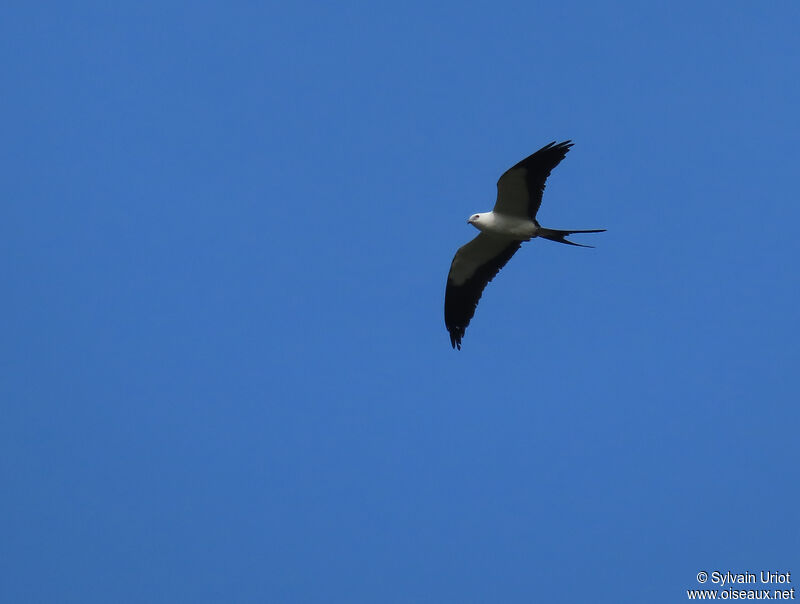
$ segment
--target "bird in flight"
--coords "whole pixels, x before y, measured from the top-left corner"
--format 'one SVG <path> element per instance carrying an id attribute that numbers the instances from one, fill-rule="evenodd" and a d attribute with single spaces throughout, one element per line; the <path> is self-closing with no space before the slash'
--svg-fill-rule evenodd
<path id="1" fill-rule="evenodd" d="M 538 237 L 561 243 L 582 247 L 592 247 L 567 240 L 566 236 L 576 233 L 599 233 L 606 229 L 580 230 L 558 230 L 541 227 L 535 217 L 541 204 L 546 180 L 552 171 L 564 158 L 572 145 L 571 140 L 560 143 L 552 142 L 510 168 L 498 179 L 496 203 L 492 211 L 472 215 L 467 222 L 480 231 L 477 237 L 456 251 L 447 279 L 445 298 L 445 322 L 453 348 L 461 349 L 461 342 L 485 287 L 498 273 L 525 241 Z"/>

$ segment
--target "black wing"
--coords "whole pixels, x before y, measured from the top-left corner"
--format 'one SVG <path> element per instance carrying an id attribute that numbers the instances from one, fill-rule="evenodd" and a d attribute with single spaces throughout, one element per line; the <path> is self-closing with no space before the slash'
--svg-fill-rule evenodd
<path id="1" fill-rule="evenodd" d="M 516 164 L 502 175 L 497 183 L 498 193 L 494 211 L 500 213 L 513 216 L 524 217 L 534 220 L 541 204 L 546 180 L 552 171 L 564 158 L 572 145 L 571 140 L 560 143 L 552 142 Z"/>
<path id="2" fill-rule="evenodd" d="M 474 239 L 459 249 L 452 262 L 447 281 L 445 299 L 445 323 L 448 330 L 453 348 L 461 349 L 461 342 L 466 329 L 474 315 L 477 305 L 486 286 L 521 246 L 521 241 L 488 235 L 481 233 Z"/>

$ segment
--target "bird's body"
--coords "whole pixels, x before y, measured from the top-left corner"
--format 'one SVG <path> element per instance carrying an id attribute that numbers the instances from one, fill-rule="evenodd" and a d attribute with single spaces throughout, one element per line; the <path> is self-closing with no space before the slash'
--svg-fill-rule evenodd
<path id="1" fill-rule="evenodd" d="M 527 241 L 536 236 L 540 227 L 533 221 L 526 217 L 512 216 L 492 211 L 484 213 L 476 214 L 467 221 L 480 231 L 489 235 L 499 236 L 521 241 Z"/>
<path id="2" fill-rule="evenodd" d="M 465 330 L 473 316 L 479 300 L 485 287 L 520 247 L 522 243 L 536 237 L 540 237 L 575 246 L 590 247 L 568 241 L 565 236 L 575 233 L 597 233 L 605 229 L 563 231 L 541 227 L 536 218 L 541 203 L 545 182 L 551 171 L 565 156 L 572 144 L 568 141 L 559 144 L 551 143 L 512 167 L 502 175 L 497 184 L 498 192 L 496 203 L 492 211 L 472 215 L 467 222 L 482 232 L 478 236 L 458 250 L 453 260 L 448 276 L 445 299 L 445 321 L 453 347 L 460 349 Z"/>

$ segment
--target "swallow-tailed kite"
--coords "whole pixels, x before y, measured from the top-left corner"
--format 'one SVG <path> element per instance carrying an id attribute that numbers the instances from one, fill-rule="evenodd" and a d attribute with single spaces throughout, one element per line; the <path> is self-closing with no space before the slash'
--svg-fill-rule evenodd
<path id="1" fill-rule="evenodd" d="M 483 290 L 520 247 L 522 242 L 539 237 L 566 244 L 583 247 L 590 247 L 567 240 L 565 236 L 577 233 L 598 233 L 606 229 L 580 230 L 558 230 L 541 227 L 535 217 L 541 204 L 546 180 L 552 170 L 562 161 L 572 145 L 571 140 L 556 144 L 552 142 L 516 164 L 501 176 L 497 184 L 498 193 L 493 211 L 471 215 L 467 222 L 482 232 L 471 241 L 458 250 L 452 262 L 447 281 L 445 299 L 445 323 L 449 332 L 452 346 L 460 350 L 462 337 L 474 314 Z"/>

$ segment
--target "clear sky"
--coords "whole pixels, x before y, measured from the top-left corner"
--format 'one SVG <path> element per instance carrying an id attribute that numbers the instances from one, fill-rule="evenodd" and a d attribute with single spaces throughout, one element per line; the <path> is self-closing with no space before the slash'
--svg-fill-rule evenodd
<path id="1" fill-rule="evenodd" d="M 0 602 L 180 602 L 377 603 L 683 602 L 699 571 L 791 571 L 800 589 L 799 316 L 800 6 L 797 2 L 233 3 L 163 2 L 11 2 L 0 21 L 2 140 L 0 227 L 3 332 L 0 347 Z M 551 140 L 576 142 L 549 180 L 539 220 L 552 228 L 607 228 L 609 232 L 580 237 L 598 248 L 580 249 L 538 240 L 525 245 L 486 291 L 459 353 L 451 349 L 443 321 L 444 282 L 454 251 L 477 233 L 465 219 L 494 205 L 496 179 L 505 169 Z"/>

